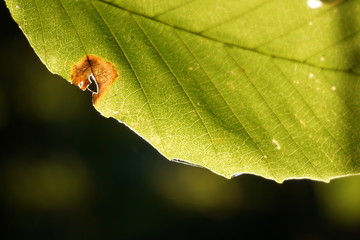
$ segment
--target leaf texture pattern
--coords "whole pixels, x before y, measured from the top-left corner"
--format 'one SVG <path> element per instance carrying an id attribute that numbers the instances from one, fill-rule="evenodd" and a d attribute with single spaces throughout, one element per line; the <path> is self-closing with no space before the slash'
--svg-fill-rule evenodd
<path id="1" fill-rule="evenodd" d="M 119 75 L 106 94 L 94 105 L 105 117 L 113 117 L 126 124 L 149 142 L 169 159 L 178 159 L 202 166 L 228 178 L 244 173 L 251 173 L 280 182 L 294 178 L 306 178 L 328 181 L 332 178 L 360 173 L 360 33 L 360 2 L 355 0 L 341 1 L 328 1 L 317 9 L 308 8 L 305 0 L 234 0 L 230 1 L 210 0 L 136 0 L 132 1 L 116 0 L 56 0 L 52 1 L 26 0 L 7 0 L 8 7 L 39 56 L 50 70 L 70 80 L 72 66 L 86 55 L 95 55 L 105 59 L 115 66 Z"/>

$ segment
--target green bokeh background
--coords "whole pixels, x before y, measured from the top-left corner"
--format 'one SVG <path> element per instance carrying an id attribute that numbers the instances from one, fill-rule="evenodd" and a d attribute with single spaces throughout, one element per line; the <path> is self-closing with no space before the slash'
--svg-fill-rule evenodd
<path id="1" fill-rule="evenodd" d="M 329 184 L 314 182 L 308 180 L 288 181 L 281 185 L 256 176 L 244 175 L 231 180 L 227 180 L 206 170 L 169 162 L 140 137 L 115 120 L 102 117 L 92 106 L 90 92 L 83 92 L 57 76 L 50 74 L 37 57 L 17 25 L 12 20 L 4 2 L 0 1 L 1 50 L 0 125 L 1 143 L 0 160 L 0 209 L 3 221 L 1 234 L 7 239 L 143 239 L 166 237 L 174 239 L 216 238 L 232 237 L 248 239 L 277 237 L 281 239 L 360 239 L 360 177 L 351 177 L 334 180 Z"/>

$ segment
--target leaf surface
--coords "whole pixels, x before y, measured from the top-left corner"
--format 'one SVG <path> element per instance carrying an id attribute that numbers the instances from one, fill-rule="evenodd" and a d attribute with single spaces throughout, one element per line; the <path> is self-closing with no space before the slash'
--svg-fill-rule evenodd
<path id="1" fill-rule="evenodd" d="M 115 0 L 111 1 L 69 0 L 6 0 L 12 15 L 26 35 L 36 52 L 50 71 L 74 82 L 74 66 L 85 66 L 80 60 L 89 59 L 89 70 L 80 70 L 87 76 L 92 73 L 99 83 L 103 76 L 109 76 L 97 67 L 100 61 L 115 70 L 112 81 L 105 80 L 100 85 L 100 94 L 94 94 L 94 107 L 106 117 L 113 117 L 124 123 L 153 145 L 156 149 L 169 159 L 177 159 L 205 167 L 225 177 L 235 176 L 244 173 L 251 173 L 280 182 L 293 178 L 306 178 L 328 181 L 332 178 L 360 173 L 360 99 L 359 95 L 360 67 L 360 2 L 355 0 L 339 1 L 327 1 L 317 8 L 310 8 L 305 0 L 236 0 L 231 1 L 209 0 Z M 99 61 L 95 63 L 90 60 L 99 57 Z"/>

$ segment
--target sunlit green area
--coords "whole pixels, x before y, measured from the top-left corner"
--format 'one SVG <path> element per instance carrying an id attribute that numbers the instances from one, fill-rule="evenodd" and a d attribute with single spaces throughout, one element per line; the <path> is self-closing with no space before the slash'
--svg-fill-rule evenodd
<path id="1" fill-rule="evenodd" d="M 6 0 L 9 10 L 38 56 L 52 73 L 58 74 L 66 80 L 85 89 L 92 74 L 100 92 L 93 96 L 93 105 L 102 116 L 116 119 L 132 129 L 168 159 L 178 159 L 201 166 L 229 179 L 239 174 L 250 173 L 281 183 L 285 180 L 303 178 L 327 182 L 341 176 L 359 174 L 360 170 L 360 120 L 360 70 L 359 60 L 360 2 L 356 0 L 339 1 L 301 0 L 239 0 L 226 3 L 219 0 L 179 0 L 171 3 L 155 0 L 112 1 L 62 0 L 43 2 L 23 0 Z M 41 102 L 38 98 L 32 97 L 30 101 Z M 44 106 L 37 111 L 43 111 Z"/>
<path id="2" fill-rule="evenodd" d="M 1 2 L 1 30 L 2 34 L 0 48 L 2 55 L 0 62 L 1 75 L 0 100 L 0 132 L 2 139 L 0 155 L 0 209 L 3 221 L 1 233 L 4 239 L 146 239 L 164 237 L 171 239 L 202 239 L 232 237 L 247 239 L 277 237 L 283 239 L 357 239 L 360 235 L 360 176 L 337 179 L 328 184 L 303 180 L 287 181 L 282 185 L 259 177 L 246 175 L 227 180 L 207 170 L 169 162 L 147 143 L 125 126 L 112 119 L 103 118 L 91 105 L 91 96 L 89 92 L 82 92 L 59 77 L 49 73 L 35 54 Z"/>

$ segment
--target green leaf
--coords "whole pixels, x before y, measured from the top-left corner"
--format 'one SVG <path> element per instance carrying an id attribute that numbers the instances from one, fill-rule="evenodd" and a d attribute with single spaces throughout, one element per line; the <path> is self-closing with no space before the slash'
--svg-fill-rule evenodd
<path id="1" fill-rule="evenodd" d="M 315 0 L 243 0 L 231 1 L 209 0 L 114 0 L 110 1 L 70 0 L 6 0 L 12 15 L 26 35 L 36 52 L 52 73 L 58 74 L 73 82 L 75 77 L 85 82 L 92 73 L 100 86 L 100 94 L 94 94 L 94 107 L 106 117 L 113 117 L 124 123 L 153 145 L 156 149 L 169 159 L 177 159 L 205 167 L 228 178 L 243 173 L 251 173 L 280 182 L 293 178 L 307 178 L 328 181 L 332 178 L 360 173 L 360 96 L 360 72 L 359 59 L 360 53 L 360 2 L 356 0 L 316 2 L 320 5 L 312 9 L 308 5 Z"/>

